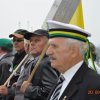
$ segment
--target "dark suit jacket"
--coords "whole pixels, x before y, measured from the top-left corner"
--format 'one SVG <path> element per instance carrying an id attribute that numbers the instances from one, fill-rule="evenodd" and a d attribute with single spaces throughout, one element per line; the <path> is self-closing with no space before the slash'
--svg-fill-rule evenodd
<path id="1" fill-rule="evenodd" d="M 79 70 L 78 70 L 70 82 L 61 96 L 59 100 L 100 100 L 100 76 L 93 71 L 94 70 L 89 69 L 85 63 L 83 63 Z M 55 89 L 53 89 L 49 96 L 48 95 L 48 99 L 46 100 L 49 100 L 54 90 Z"/>

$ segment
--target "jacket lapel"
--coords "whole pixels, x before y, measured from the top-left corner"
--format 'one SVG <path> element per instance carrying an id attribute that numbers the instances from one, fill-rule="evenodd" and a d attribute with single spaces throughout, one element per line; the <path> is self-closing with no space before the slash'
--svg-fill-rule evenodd
<path id="1" fill-rule="evenodd" d="M 83 77 L 85 73 L 86 73 L 88 68 L 86 64 L 84 63 L 83 63 L 79 70 L 78 70 L 72 79 L 69 84 L 66 88 L 59 100 L 69 100 L 73 95 L 77 94 L 78 90 L 78 88 L 79 84 L 83 81 Z"/>

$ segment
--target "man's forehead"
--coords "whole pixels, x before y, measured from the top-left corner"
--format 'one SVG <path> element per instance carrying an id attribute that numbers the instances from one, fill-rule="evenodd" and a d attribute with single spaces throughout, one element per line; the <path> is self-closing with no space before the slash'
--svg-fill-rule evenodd
<path id="1" fill-rule="evenodd" d="M 35 38 L 43 38 L 45 36 L 33 35 L 32 36 L 30 39 Z"/>
<path id="2" fill-rule="evenodd" d="M 34 35 L 34 34 L 29 38 L 37 37 L 41 37 L 40 38 L 45 36 L 39 35 Z"/>
<path id="3" fill-rule="evenodd" d="M 53 44 L 57 45 L 60 45 L 65 44 L 67 39 L 62 37 L 56 37 L 58 38 L 53 38 L 49 39 L 49 44 L 51 45 L 55 45 Z"/>
<path id="4" fill-rule="evenodd" d="M 30 41 L 39 40 L 45 40 L 45 37 L 44 39 L 45 36 L 32 36 L 30 39 Z"/>
<path id="5" fill-rule="evenodd" d="M 49 41 L 55 41 L 55 42 L 59 41 L 63 41 L 67 40 L 67 38 L 61 37 L 58 37 L 54 38 L 50 38 Z"/>

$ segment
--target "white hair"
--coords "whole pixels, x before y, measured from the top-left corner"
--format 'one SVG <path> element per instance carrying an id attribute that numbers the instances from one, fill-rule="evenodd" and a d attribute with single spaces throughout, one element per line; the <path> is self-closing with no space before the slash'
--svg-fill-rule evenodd
<path id="1" fill-rule="evenodd" d="M 69 38 L 65 39 L 67 40 L 67 45 L 70 46 L 74 44 L 77 44 L 78 48 L 79 46 L 80 53 L 84 58 L 84 54 L 87 52 L 88 48 L 88 44 L 84 42 L 77 40 Z"/>

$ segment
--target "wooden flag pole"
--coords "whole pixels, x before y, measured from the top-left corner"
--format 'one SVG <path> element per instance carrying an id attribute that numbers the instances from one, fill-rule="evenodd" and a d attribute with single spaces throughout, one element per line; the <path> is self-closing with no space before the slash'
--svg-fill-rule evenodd
<path id="1" fill-rule="evenodd" d="M 29 56 L 29 54 L 27 54 L 19 64 L 9 77 L 4 84 L 5 87 L 7 84 L 11 79 L 16 72 L 26 60 Z"/>
<path id="2" fill-rule="evenodd" d="M 33 69 L 28 79 L 29 84 L 30 83 L 37 69 L 38 68 L 41 61 L 46 53 L 47 49 L 48 49 L 49 43 L 47 43 L 44 48 L 39 58 L 39 59 Z"/>

